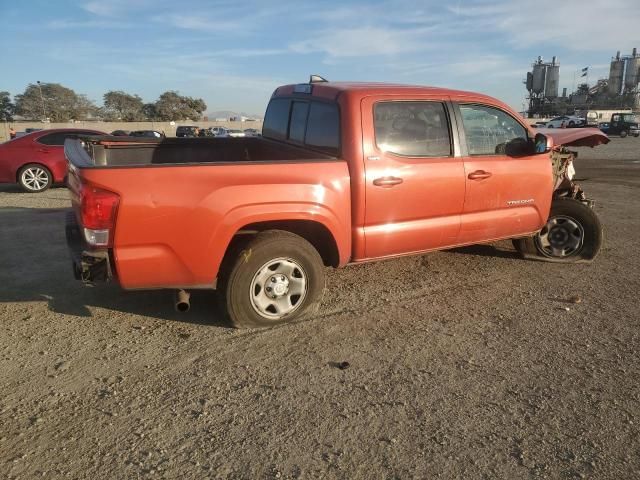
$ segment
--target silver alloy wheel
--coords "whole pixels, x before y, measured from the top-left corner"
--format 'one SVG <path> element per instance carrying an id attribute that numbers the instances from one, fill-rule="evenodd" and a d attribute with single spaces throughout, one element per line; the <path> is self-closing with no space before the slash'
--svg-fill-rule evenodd
<path id="1" fill-rule="evenodd" d="M 548 257 L 554 258 L 565 258 L 579 253 L 584 243 L 584 229 L 578 221 L 570 217 L 559 215 L 550 218 L 545 226 L 535 238 L 535 243 L 540 253 Z"/>
<path id="2" fill-rule="evenodd" d="M 307 276 L 301 265 L 293 259 L 282 257 L 270 260 L 258 269 L 251 283 L 249 294 L 253 308 L 261 317 L 276 320 L 291 313 L 302 305 L 307 292 Z"/>
<path id="3" fill-rule="evenodd" d="M 28 189 L 35 192 L 40 191 L 46 188 L 49 183 L 49 175 L 47 171 L 40 167 L 34 166 L 26 169 L 22 172 L 21 177 L 21 181 L 24 186 Z"/>

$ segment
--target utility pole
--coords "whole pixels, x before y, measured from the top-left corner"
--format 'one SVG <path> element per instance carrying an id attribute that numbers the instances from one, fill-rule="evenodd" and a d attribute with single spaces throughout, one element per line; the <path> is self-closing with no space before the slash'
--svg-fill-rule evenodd
<path id="1" fill-rule="evenodd" d="M 47 121 L 46 120 L 46 111 L 44 98 L 42 92 L 41 83 L 38 79 L 37 83 L 39 90 L 42 103 L 43 113 L 43 122 Z"/>

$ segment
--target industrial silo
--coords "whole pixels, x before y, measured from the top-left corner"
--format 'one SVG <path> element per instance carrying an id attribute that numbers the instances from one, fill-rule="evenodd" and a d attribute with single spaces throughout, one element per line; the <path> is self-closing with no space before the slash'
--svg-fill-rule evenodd
<path id="1" fill-rule="evenodd" d="M 639 77 L 640 63 L 640 56 L 638 56 L 636 48 L 634 48 L 633 52 L 631 57 L 627 58 L 626 63 L 626 71 L 624 79 L 625 91 L 630 91 L 635 90 L 637 86 L 640 79 Z"/>
<path id="2" fill-rule="evenodd" d="M 545 88 L 545 79 L 546 65 L 538 63 L 533 65 L 532 86 L 532 92 L 538 94 L 542 93 Z"/>
<path id="3" fill-rule="evenodd" d="M 620 52 L 617 52 L 616 57 L 612 59 L 610 67 L 610 72 L 608 84 L 608 90 L 609 94 L 614 95 L 619 95 L 622 89 L 623 77 L 625 63 L 624 59 L 620 59 Z"/>
<path id="4" fill-rule="evenodd" d="M 553 57 L 552 63 L 546 67 L 546 75 L 545 96 L 551 98 L 558 97 L 559 85 L 559 66 L 556 61 L 556 57 Z"/>

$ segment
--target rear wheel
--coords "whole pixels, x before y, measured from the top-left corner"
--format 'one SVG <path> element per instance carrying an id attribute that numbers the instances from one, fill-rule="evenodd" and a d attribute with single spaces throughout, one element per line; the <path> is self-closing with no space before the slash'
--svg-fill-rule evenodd
<path id="1" fill-rule="evenodd" d="M 623 138 L 625 138 L 628 134 L 629 133 L 625 130 L 622 130 L 620 133 L 620 137 Z"/>
<path id="2" fill-rule="evenodd" d="M 238 328 L 248 328 L 265 327 L 308 318 L 316 312 L 322 297 L 325 285 L 325 274 L 322 259 L 317 251 L 308 241 L 297 235 L 288 232 L 272 230 L 260 233 L 239 252 L 229 259 L 228 266 L 221 273 L 221 284 L 218 290 L 221 295 L 232 324 Z"/>
<path id="3" fill-rule="evenodd" d="M 30 193 L 38 193 L 47 190 L 51 185 L 53 180 L 51 172 L 45 167 L 39 164 L 28 164 L 21 168 L 18 174 L 18 182 L 22 189 Z"/>
<path id="4" fill-rule="evenodd" d="M 601 247 L 603 239 L 602 227 L 598 218 L 594 211 L 582 202 L 569 198 L 558 198 L 553 201 L 550 215 L 546 225 L 535 236 L 513 240 L 514 247 L 525 257 L 533 257 L 548 261 L 569 263 L 589 261 L 596 257 Z"/>
<path id="5" fill-rule="evenodd" d="M 575 126 L 575 122 L 574 121 L 570 121 L 568 124 L 568 127 L 573 127 Z"/>

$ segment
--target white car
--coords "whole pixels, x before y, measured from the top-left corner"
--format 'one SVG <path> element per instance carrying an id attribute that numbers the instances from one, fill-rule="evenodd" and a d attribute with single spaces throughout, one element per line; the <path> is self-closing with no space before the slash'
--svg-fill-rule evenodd
<path id="1" fill-rule="evenodd" d="M 216 127 L 212 127 L 209 129 L 213 135 L 213 136 L 218 137 L 228 137 L 229 135 L 229 131 L 225 127 L 215 126 Z"/>
<path id="2" fill-rule="evenodd" d="M 235 129 L 232 129 L 228 130 L 228 135 L 231 137 L 245 137 L 246 135 L 244 131 Z"/>
<path id="3" fill-rule="evenodd" d="M 554 118 L 545 124 L 545 128 L 570 128 L 582 126 L 586 122 L 583 118 L 575 116 L 564 115 Z"/>

